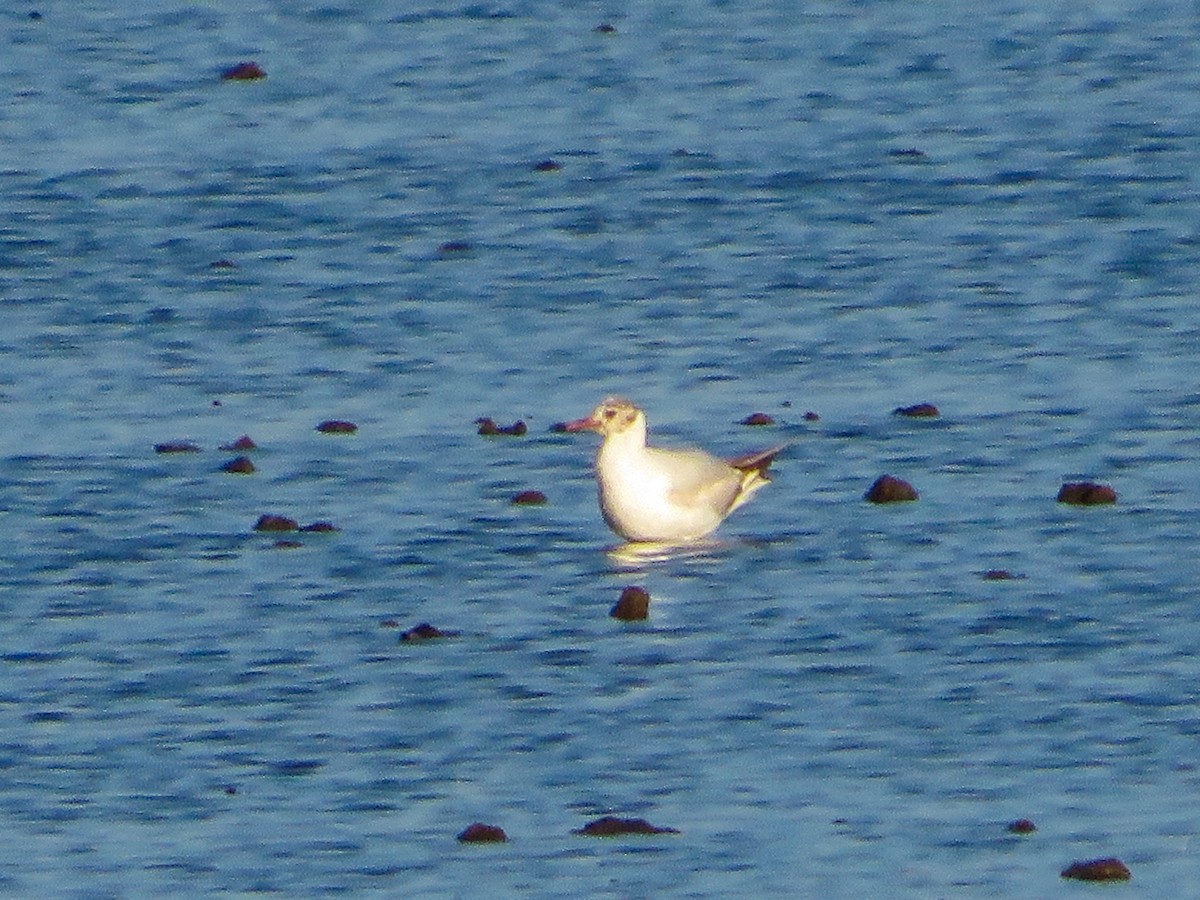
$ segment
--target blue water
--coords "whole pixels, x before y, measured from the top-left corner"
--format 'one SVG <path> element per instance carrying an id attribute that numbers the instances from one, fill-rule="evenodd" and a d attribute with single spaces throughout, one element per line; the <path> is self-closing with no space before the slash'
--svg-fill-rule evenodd
<path id="1" fill-rule="evenodd" d="M 1194 892 L 1200 813 L 1196 458 L 1200 450 L 1200 327 L 1191 282 L 1200 260 L 1200 18 L 1187 3 L 706 3 L 636 7 L 546 2 L 314 5 L 248 1 L 234 6 L 82 3 L 5 11 L 0 69 L 0 522 L 0 823 L 0 891 L 12 896 L 115 897 L 190 895 L 1011 897 L 1083 895 L 1058 872 L 1075 859 L 1122 857 L 1140 897 Z M 775 479 L 702 553 L 634 563 L 612 554 L 588 472 L 595 441 L 549 432 L 614 392 L 645 405 L 656 440 L 734 454 L 789 440 Z M 570 833 L 599 815 L 642 816 L 681 835 L 601 840 Z M 263 512 L 339 525 L 286 546 L 252 528 Z M 1073 509 L 1053 502 L 1064 480 L 1111 483 L 1116 506 Z M 911 480 L 918 503 L 872 507 L 861 494 L 883 472 Z M 652 592 L 650 621 L 622 626 L 607 611 L 629 583 Z M 454 836 L 474 820 L 503 826 L 509 844 L 463 847 Z M 253 476 L 220 472 L 239 434 L 258 442 Z M 398 632 L 424 620 L 461 634 L 444 642 L 401 644 Z M 529 422 L 525 438 L 479 438 L 473 421 Z M 253 58 L 269 73 L 258 83 L 221 82 L 222 69 Z M 942 409 L 938 420 L 899 419 L 890 410 L 926 400 Z M 357 422 L 354 436 L 315 432 L 330 417 Z M 154 444 L 186 439 L 201 453 L 156 455 Z M 544 490 L 547 506 L 512 506 L 522 489 Z M 779 419 L 766 430 L 736 424 L 755 410 Z M 1015 818 L 1034 819 L 1036 834 L 1009 835 Z"/>

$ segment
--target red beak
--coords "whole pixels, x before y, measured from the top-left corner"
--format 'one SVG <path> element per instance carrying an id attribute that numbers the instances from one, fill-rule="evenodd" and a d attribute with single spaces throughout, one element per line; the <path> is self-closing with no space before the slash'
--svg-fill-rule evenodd
<path id="1" fill-rule="evenodd" d="M 590 430 L 595 430 L 599 423 L 594 419 L 589 416 L 584 418 L 564 423 L 563 430 L 570 433 L 575 433 Z"/>

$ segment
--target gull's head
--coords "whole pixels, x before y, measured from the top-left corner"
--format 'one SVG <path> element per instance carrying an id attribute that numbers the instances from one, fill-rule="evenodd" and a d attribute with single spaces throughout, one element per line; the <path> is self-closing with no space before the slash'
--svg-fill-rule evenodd
<path id="1" fill-rule="evenodd" d="M 606 437 L 621 434 L 637 427 L 645 428 L 645 416 L 642 410 L 630 401 L 618 398 L 608 398 L 599 404 L 588 417 L 565 424 L 565 430 L 569 432 L 578 432 L 588 430 L 597 432 Z"/>

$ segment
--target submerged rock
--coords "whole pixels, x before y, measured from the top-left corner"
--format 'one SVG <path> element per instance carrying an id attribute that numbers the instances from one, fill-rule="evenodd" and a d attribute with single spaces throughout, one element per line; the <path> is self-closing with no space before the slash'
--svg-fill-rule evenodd
<path id="1" fill-rule="evenodd" d="M 527 434 L 528 429 L 526 424 L 522 419 L 509 426 L 499 426 L 491 417 L 482 417 L 475 420 L 478 427 L 478 434 L 485 436 L 522 436 Z"/>
<path id="2" fill-rule="evenodd" d="M 645 819 L 637 818 L 621 818 L 609 816 L 605 816 L 591 822 L 579 829 L 574 829 L 571 833 L 581 835 L 606 837 L 633 834 L 676 834 L 680 833 L 678 829 L 654 826 Z"/>
<path id="3" fill-rule="evenodd" d="M 315 429 L 319 432 L 329 434 L 351 434 L 357 432 L 357 425 L 352 422 L 344 420 L 327 420 L 318 424 Z"/>
<path id="4" fill-rule="evenodd" d="M 460 842 L 469 843 L 507 842 L 508 838 L 503 829 L 497 826 L 481 823 L 474 823 L 458 834 L 457 838 Z"/>
<path id="5" fill-rule="evenodd" d="M 400 641 L 411 642 L 458 636 L 459 632 L 441 630 L 428 623 L 421 623 L 402 633 L 400 637 Z"/>
<path id="6" fill-rule="evenodd" d="M 991 569 L 984 572 L 981 577 L 985 580 L 1013 580 L 1016 576 L 1008 570 L 1000 569 Z"/>
<path id="7" fill-rule="evenodd" d="M 547 503 L 547 497 L 543 492 L 536 490 L 526 490 L 520 492 L 513 496 L 511 503 L 517 505 L 543 505 Z"/>
<path id="8" fill-rule="evenodd" d="M 761 412 L 754 412 L 739 422 L 740 424 L 748 426 L 767 426 L 775 424 L 775 419 L 768 414 Z"/>
<path id="9" fill-rule="evenodd" d="M 299 528 L 299 532 L 314 533 L 328 533 L 341 531 L 336 525 L 326 521 L 319 521 L 304 525 Z"/>
<path id="10" fill-rule="evenodd" d="M 930 403 L 921 403 L 910 406 L 897 408 L 892 412 L 895 415 L 918 418 L 930 418 L 940 416 L 940 412 L 934 404 Z"/>
<path id="11" fill-rule="evenodd" d="M 650 594 L 644 589 L 637 586 L 625 587 L 610 613 L 611 617 L 624 621 L 635 621 L 647 619 L 650 600 Z"/>
<path id="12" fill-rule="evenodd" d="M 1057 502 L 1075 505 L 1094 505 L 1115 503 L 1117 499 L 1116 493 L 1110 486 L 1089 482 L 1078 482 L 1074 483 L 1065 483 L 1061 488 L 1057 498 Z"/>
<path id="13" fill-rule="evenodd" d="M 266 78 L 266 73 L 264 69 L 255 62 L 249 61 L 240 63 L 223 71 L 221 75 L 222 80 L 233 80 L 238 81 L 257 80 Z"/>
<path id="14" fill-rule="evenodd" d="M 874 482 L 865 495 L 865 499 L 874 503 L 880 503 L 917 500 L 919 495 L 912 485 L 901 479 L 888 475 L 883 475 Z"/>
<path id="15" fill-rule="evenodd" d="M 1029 819 L 1022 818 L 1009 823 L 1008 828 L 1009 832 L 1017 834 L 1028 834 L 1036 831 L 1036 825 Z"/>
<path id="16" fill-rule="evenodd" d="M 1061 877 L 1087 881 L 1125 881 L 1131 879 L 1131 873 L 1127 866 L 1118 858 L 1100 858 L 1086 861 L 1078 861 L 1073 863 L 1061 872 Z"/>
<path id="17" fill-rule="evenodd" d="M 221 466 L 222 471 L 229 473 L 244 474 L 250 474 L 256 472 L 256 467 L 250 458 L 245 456 L 240 456 L 228 461 Z"/>
<path id="18" fill-rule="evenodd" d="M 243 435 L 229 444 L 221 445 L 218 449 L 231 452 L 243 452 L 257 449 L 257 444 L 247 435 Z"/>
<path id="19" fill-rule="evenodd" d="M 273 514 L 264 514 L 259 517 L 254 527 L 254 531 L 267 532 L 275 532 L 294 531 L 298 530 L 299 526 L 298 522 L 294 519 L 285 516 Z"/>
<path id="20" fill-rule="evenodd" d="M 188 441 L 175 441 L 155 444 L 154 451 L 159 454 L 188 453 L 195 453 L 200 452 L 201 448 L 196 444 Z"/>

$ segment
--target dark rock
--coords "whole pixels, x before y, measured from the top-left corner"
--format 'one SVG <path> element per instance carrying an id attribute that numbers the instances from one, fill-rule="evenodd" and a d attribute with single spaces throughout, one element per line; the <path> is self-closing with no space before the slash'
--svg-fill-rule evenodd
<path id="1" fill-rule="evenodd" d="M 473 245 L 466 241 L 456 240 L 442 243 L 438 248 L 438 252 L 443 255 L 467 253 L 473 249 Z"/>
<path id="2" fill-rule="evenodd" d="M 266 78 L 266 73 L 256 62 L 243 62 L 223 71 L 221 75 L 222 80 L 234 80 L 238 81 L 257 80 Z"/>
<path id="3" fill-rule="evenodd" d="M 401 641 L 411 642 L 452 637 L 459 635 L 457 631 L 445 631 L 437 628 L 428 623 L 421 623 L 402 633 L 400 637 Z"/>
<path id="4" fill-rule="evenodd" d="M 200 452 L 201 448 L 194 443 L 186 441 L 178 441 L 154 444 L 154 452 L 161 454 L 184 453 L 193 453 Z"/>
<path id="5" fill-rule="evenodd" d="M 1031 820 L 1022 818 L 1011 822 L 1008 826 L 1008 831 L 1017 834 L 1028 834 L 1037 831 L 1036 826 Z"/>
<path id="6" fill-rule="evenodd" d="M 338 527 L 331 523 L 326 521 L 319 521 L 304 525 L 299 528 L 299 532 L 314 533 L 331 533 L 341 531 Z"/>
<path id="7" fill-rule="evenodd" d="M 593 29 L 595 33 L 610 35 L 616 33 L 616 28 L 610 23 L 603 23 L 598 25 Z"/>
<path id="8" fill-rule="evenodd" d="M 631 834 L 676 834 L 680 833 L 678 829 L 654 826 L 644 819 L 638 818 L 622 818 L 606 816 L 591 822 L 579 829 L 573 829 L 572 834 L 607 837 Z"/>
<path id="9" fill-rule="evenodd" d="M 991 569 L 984 572 L 982 576 L 984 580 L 1010 580 L 1016 578 L 1010 571 L 1002 569 Z"/>
<path id="10" fill-rule="evenodd" d="M 247 435 L 243 435 L 231 443 L 220 446 L 221 451 L 242 452 L 258 449 L 256 443 Z"/>
<path id="11" fill-rule="evenodd" d="M 1073 863 L 1061 872 L 1061 877 L 1089 881 L 1125 881 L 1131 879 L 1131 873 L 1127 866 L 1120 860 L 1116 858 L 1101 858 L 1085 861 L 1078 861 Z"/>
<path id="12" fill-rule="evenodd" d="M 896 408 L 893 412 L 894 415 L 917 418 L 930 418 L 939 416 L 940 412 L 934 404 L 930 403 L 922 403 L 911 406 Z"/>
<path id="13" fill-rule="evenodd" d="M 293 539 L 280 539 L 275 542 L 273 546 L 278 549 L 297 549 L 303 547 L 303 543 Z"/>
<path id="14" fill-rule="evenodd" d="M 245 456 L 240 456 L 228 461 L 221 466 L 222 470 L 228 473 L 245 474 L 250 474 L 256 472 L 256 467 L 250 458 Z"/>
<path id="15" fill-rule="evenodd" d="M 927 159 L 927 154 L 923 151 L 917 148 L 898 148 L 889 150 L 888 155 L 895 159 L 914 161 L 919 161 Z"/>
<path id="16" fill-rule="evenodd" d="M 469 843 L 506 842 L 509 838 L 501 827 L 480 823 L 474 823 L 458 834 L 457 838 L 460 842 Z"/>
<path id="17" fill-rule="evenodd" d="M 357 432 L 357 425 L 353 422 L 342 420 L 326 420 L 315 426 L 318 432 L 329 434 L 351 434 Z"/>
<path id="18" fill-rule="evenodd" d="M 803 417 L 805 421 L 814 422 L 820 420 L 820 416 L 816 412 L 810 411 L 806 411 Z"/>
<path id="19" fill-rule="evenodd" d="M 865 499 L 875 503 L 881 503 L 903 501 L 916 501 L 919 496 L 916 490 L 907 482 L 889 475 L 883 475 L 875 481 L 865 495 Z"/>
<path id="20" fill-rule="evenodd" d="M 547 503 L 547 497 L 543 492 L 536 490 L 526 490 L 518 493 L 513 497 L 511 502 L 516 505 L 542 505 Z"/>
<path id="21" fill-rule="evenodd" d="M 255 531 L 271 532 L 292 531 L 297 531 L 299 526 L 297 521 L 285 516 L 270 514 L 262 514 L 254 526 Z"/>
<path id="22" fill-rule="evenodd" d="M 226 785 L 223 789 L 224 793 L 228 795 L 236 795 L 239 789 L 234 785 Z"/>
<path id="23" fill-rule="evenodd" d="M 1057 502 L 1077 505 L 1091 505 L 1116 503 L 1117 497 L 1116 492 L 1109 486 L 1090 482 L 1080 482 L 1076 483 L 1065 483 L 1061 488 L 1057 498 Z"/>
<path id="24" fill-rule="evenodd" d="M 775 424 L 775 419 L 768 414 L 760 412 L 756 412 L 741 420 L 740 424 L 748 426 L 767 426 Z"/>
<path id="25" fill-rule="evenodd" d="M 238 268 L 237 263 L 228 259 L 223 258 L 210 262 L 209 267 L 210 270 L 230 270 Z"/>
<path id="26" fill-rule="evenodd" d="M 648 619 L 650 596 L 646 589 L 636 586 L 625 587 L 610 613 L 611 617 L 624 621 L 635 621 Z"/>
<path id="27" fill-rule="evenodd" d="M 486 436 L 522 436 L 527 434 L 528 428 L 522 419 L 509 426 L 500 426 L 492 419 L 488 417 L 482 417 L 476 420 L 478 427 L 478 434 Z"/>
<path id="28" fill-rule="evenodd" d="M 552 159 L 546 159 L 536 163 L 532 169 L 537 172 L 553 172 L 561 170 L 561 164 Z"/>

